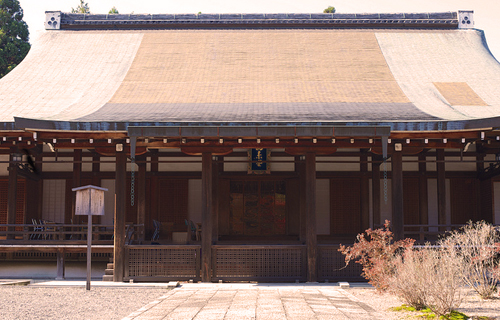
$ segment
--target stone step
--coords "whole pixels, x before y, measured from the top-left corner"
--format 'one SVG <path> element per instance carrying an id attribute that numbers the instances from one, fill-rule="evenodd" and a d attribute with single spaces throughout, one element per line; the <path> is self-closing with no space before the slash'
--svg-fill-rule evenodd
<path id="1" fill-rule="evenodd" d="M 114 269 L 114 263 L 107 263 L 107 269 Z"/>
<path id="2" fill-rule="evenodd" d="M 112 275 L 103 275 L 103 277 L 102 281 L 111 281 L 111 282 L 113 281 L 113 277 L 115 276 Z"/>
<path id="3" fill-rule="evenodd" d="M 114 273 L 114 269 L 105 269 L 105 275 L 113 275 Z"/>

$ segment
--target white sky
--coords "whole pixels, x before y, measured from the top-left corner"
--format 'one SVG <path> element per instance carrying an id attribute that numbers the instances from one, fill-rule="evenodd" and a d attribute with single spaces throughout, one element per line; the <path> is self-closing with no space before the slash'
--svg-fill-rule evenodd
<path id="1" fill-rule="evenodd" d="M 195 13 L 199 12 L 208 13 L 304 13 L 321 12 L 327 7 L 331 5 L 336 7 L 338 13 L 364 13 L 421 12 L 434 12 L 468 10 L 474 10 L 475 28 L 484 30 L 489 47 L 493 54 L 500 60 L 500 0 L 252 0 L 248 1 L 234 0 L 87 0 L 92 13 L 106 13 L 114 6 L 122 13 Z M 79 5 L 79 0 L 19 0 L 24 11 L 25 15 L 24 19 L 29 25 L 32 43 L 43 29 L 45 16 L 45 11 L 57 11 L 70 12 L 71 8 Z"/>

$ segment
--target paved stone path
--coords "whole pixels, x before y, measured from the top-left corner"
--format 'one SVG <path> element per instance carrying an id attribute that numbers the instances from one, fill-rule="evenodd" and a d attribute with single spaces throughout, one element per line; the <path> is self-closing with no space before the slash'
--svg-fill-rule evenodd
<path id="1" fill-rule="evenodd" d="M 384 316 L 349 293 L 349 289 L 345 290 L 333 285 L 278 285 L 244 284 L 185 284 L 180 287 L 172 290 L 157 300 L 147 305 L 128 316 L 124 320 L 182 319 L 209 320 L 221 319 L 228 320 L 242 320 L 249 319 L 266 320 L 343 319 L 384 319 Z"/>

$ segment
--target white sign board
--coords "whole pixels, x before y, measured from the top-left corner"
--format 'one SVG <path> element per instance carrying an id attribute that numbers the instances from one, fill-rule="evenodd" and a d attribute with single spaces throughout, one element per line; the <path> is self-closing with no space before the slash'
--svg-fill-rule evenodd
<path id="1" fill-rule="evenodd" d="M 72 189 L 73 191 L 77 191 L 76 196 L 75 211 L 75 215 L 104 215 L 104 191 L 107 191 L 107 189 L 93 186 L 86 186 Z"/>
<path id="2" fill-rule="evenodd" d="M 76 196 L 75 215 L 88 215 L 87 254 L 87 280 L 86 289 L 90 291 L 91 273 L 91 255 L 92 233 L 92 222 L 91 215 L 104 215 L 104 192 L 109 190 L 107 189 L 91 185 L 71 189 L 77 192 Z"/>

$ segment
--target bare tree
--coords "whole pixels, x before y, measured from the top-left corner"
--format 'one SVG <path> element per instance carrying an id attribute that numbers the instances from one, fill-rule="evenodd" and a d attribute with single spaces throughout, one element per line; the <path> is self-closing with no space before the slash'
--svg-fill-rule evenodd
<path id="1" fill-rule="evenodd" d="M 498 273 L 500 266 L 500 261 L 497 256 L 499 252 L 500 236 L 499 232 L 491 224 L 482 221 L 474 223 L 470 222 L 459 230 L 453 232 L 446 238 L 441 241 L 440 245 L 456 249 L 456 268 L 462 271 L 461 275 L 463 280 L 466 285 L 472 288 L 484 299 L 492 298 L 494 293 L 497 291 Z"/>

